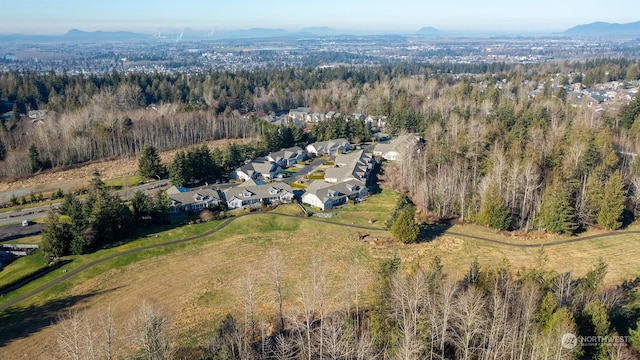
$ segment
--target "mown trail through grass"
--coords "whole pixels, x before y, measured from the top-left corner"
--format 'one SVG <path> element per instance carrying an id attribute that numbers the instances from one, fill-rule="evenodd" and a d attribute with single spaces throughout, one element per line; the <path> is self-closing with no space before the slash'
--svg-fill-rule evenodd
<path id="1" fill-rule="evenodd" d="M 151 249 L 181 244 L 209 236 L 223 229 L 238 219 L 247 216 L 265 214 L 261 212 L 243 214 L 226 219 L 214 228 L 199 234 L 180 239 L 148 245 L 119 252 L 110 254 L 106 256 L 84 264 L 66 273 L 62 276 L 54 280 L 4 303 L 0 305 L 0 312 L 25 300 L 95 266 L 115 258 L 145 251 Z M 591 235 L 542 243 L 536 243 L 520 244 L 497 240 L 479 236 L 450 231 L 444 231 L 439 236 L 445 235 L 457 237 L 462 237 L 503 246 L 518 248 L 534 248 L 543 246 L 547 247 L 587 241 L 595 239 L 631 234 L 640 234 L 639 230 L 631 230 L 627 231 L 614 232 Z M 377 227 L 342 223 L 312 218 L 303 218 L 293 215 L 286 214 L 270 213 L 270 214 L 279 216 L 299 219 L 362 230 L 377 231 L 383 230 Z"/>

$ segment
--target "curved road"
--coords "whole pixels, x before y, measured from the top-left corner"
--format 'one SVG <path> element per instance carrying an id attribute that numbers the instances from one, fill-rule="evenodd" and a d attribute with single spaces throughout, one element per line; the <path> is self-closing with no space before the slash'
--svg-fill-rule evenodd
<path id="1" fill-rule="evenodd" d="M 226 219 L 216 227 L 203 233 L 189 237 L 127 250 L 122 252 L 112 254 L 81 266 L 52 281 L 0 305 L 0 312 L 14 305 L 56 285 L 85 270 L 102 263 L 120 256 L 126 255 L 164 246 L 174 245 L 184 243 L 205 237 L 215 233 L 232 223 L 233 221 L 242 217 L 261 214 L 267 214 L 295 218 L 358 229 L 373 231 L 384 231 L 384 229 L 373 227 L 334 222 L 313 218 L 301 218 L 297 216 L 284 214 L 255 212 L 244 214 Z M 486 238 L 454 232 L 445 232 L 444 235 L 463 237 L 490 243 L 519 248 L 533 248 L 543 246 L 554 246 L 586 241 L 598 238 L 603 238 L 628 234 L 640 234 L 638 230 L 604 233 L 546 243 L 522 244 L 517 244 Z"/>

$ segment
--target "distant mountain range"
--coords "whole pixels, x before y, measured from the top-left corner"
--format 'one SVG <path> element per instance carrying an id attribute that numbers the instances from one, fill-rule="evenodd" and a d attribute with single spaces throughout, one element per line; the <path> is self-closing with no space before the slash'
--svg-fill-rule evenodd
<path id="1" fill-rule="evenodd" d="M 420 29 L 416 34 L 422 36 L 441 36 L 445 34 L 441 31 L 433 27 L 424 27 Z"/>
<path id="2" fill-rule="evenodd" d="M 579 25 L 571 28 L 563 32 L 564 35 L 572 36 L 599 37 L 624 36 L 640 37 L 640 21 L 624 24 L 601 22 L 596 22 L 589 24 Z"/>
<path id="3" fill-rule="evenodd" d="M 99 31 L 89 32 L 76 29 L 69 30 L 65 35 L 32 35 L 18 34 L 0 35 L 0 41 L 26 41 L 49 42 L 119 42 L 149 40 L 153 39 L 174 40 L 234 39 L 267 38 L 290 37 L 322 37 L 345 36 L 378 35 L 429 36 L 442 36 L 446 34 L 434 27 L 425 27 L 414 33 L 395 34 L 387 32 L 339 30 L 327 27 L 310 27 L 295 31 L 290 31 L 282 29 L 257 28 L 229 31 L 208 31 L 189 29 L 165 31 L 154 34 L 149 34 L 121 31 Z"/>
<path id="4" fill-rule="evenodd" d="M 149 39 L 151 36 L 147 34 L 143 34 L 123 31 L 107 32 L 102 31 L 88 32 L 76 29 L 72 29 L 62 36 L 64 39 L 80 41 L 84 40 L 100 42 L 98 41 L 116 41 L 139 40 Z"/>
<path id="5" fill-rule="evenodd" d="M 168 30 L 153 34 L 149 34 L 121 31 L 99 31 L 89 32 L 76 29 L 72 29 L 63 35 L 28 35 L 20 34 L 0 35 L 0 41 L 51 42 L 117 42 L 159 40 L 169 41 L 192 40 L 221 39 L 280 38 L 289 37 L 328 37 L 343 36 L 390 35 L 407 37 L 414 36 L 429 37 L 474 36 L 473 32 L 444 32 L 433 27 L 424 27 L 415 32 L 405 32 L 359 31 L 339 30 L 327 27 L 309 27 L 296 31 L 292 31 L 281 29 L 262 28 L 228 31 L 210 31 L 190 29 L 176 30 Z M 623 24 L 600 22 L 575 26 L 561 33 L 547 33 L 554 36 L 562 35 L 572 37 L 640 37 L 640 21 L 631 23 Z M 504 36 L 516 36 L 517 34 L 500 33 Z M 478 36 L 487 36 L 487 34 L 474 34 Z"/>

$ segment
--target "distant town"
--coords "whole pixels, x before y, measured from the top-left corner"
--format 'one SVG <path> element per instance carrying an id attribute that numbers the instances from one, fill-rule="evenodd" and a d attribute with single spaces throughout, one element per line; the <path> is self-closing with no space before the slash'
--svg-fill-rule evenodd
<path id="1" fill-rule="evenodd" d="M 225 70 L 229 71 L 289 67 L 314 67 L 365 66 L 412 62 L 459 64 L 527 64 L 558 61 L 582 61 L 595 58 L 640 58 L 640 40 L 597 40 L 562 36 L 552 37 L 451 37 L 383 35 L 355 36 L 327 36 L 299 35 L 283 37 L 199 40 L 156 38 L 147 40 L 103 41 L 88 39 L 82 42 L 67 40 L 30 41 L 18 39 L 9 40 L 0 38 L 0 71 L 14 70 L 94 75 L 109 73 L 113 71 L 176 74 L 194 74 L 214 70 Z M 457 72 L 450 66 L 442 68 L 444 72 Z"/>

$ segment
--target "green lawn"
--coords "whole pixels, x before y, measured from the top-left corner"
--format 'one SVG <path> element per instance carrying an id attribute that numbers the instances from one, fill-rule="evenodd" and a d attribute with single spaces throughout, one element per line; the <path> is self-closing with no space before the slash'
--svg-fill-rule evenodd
<path id="1" fill-rule="evenodd" d="M 127 187 L 131 187 L 137 185 L 142 181 L 147 181 L 147 179 L 139 175 L 132 175 L 123 177 L 105 180 L 105 186 L 110 188 L 121 189 Z"/>
<path id="2" fill-rule="evenodd" d="M 398 193 L 390 190 L 383 190 L 379 193 L 370 195 L 365 201 L 357 204 L 348 204 L 332 210 L 329 212 L 336 212 L 338 216 L 326 220 L 346 224 L 360 225 L 385 229 L 384 221 L 389 218 L 399 195 Z M 372 219 L 372 223 L 368 222 Z"/>
<path id="3" fill-rule="evenodd" d="M 90 262 L 112 254 L 149 245 L 185 238 L 199 234 L 215 228 L 222 221 L 218 220 L 199 224 L 187 225 L 153 233 L 154 229 L 160 230 L 160 227 L 146 229 L 150 234 L 142 236 L 136 239 L 111 248 L 100 250 L 90 254 L 70 256 L 71 262 L 32 282 L 8 294 L 0 299 L 0 303 L 13 298 L 64 275 L 65 271 L 70 271 Z M 81 280 L 93 277 L 111 268 L 125 266 L 140 260 L 165 254 L 185 245 L 177 245 L 172 247 L 162 247 L 135 254 L 126 255 L 96 266 L 73 278 L 73 283 L 77 283 Z M 33 271 L 40 267 L 30 255 L 29 262 L 24 262 L 20 267 L 20 274 L 25 274 Z M 31 303 L 54 297 L 58 294 L 59 289 L 52 288 L 32 298 Z M 4 281 L 4 270 L 0 274 Z M 33 255 L 41 258 L 43 256 Z"/>
<path id="4" fill-rule="evenodd" d="M 50 205 L 60 203 L 64 200 L 60 199 L 55 199 L 57 200 L 46 200 L 39 202 L 35 202 L 26 204 L 0 208 L 0 213 L 8 212 L 13 211 L 27 210 L 32 208 Z"/>
<path id="5" fill-rule="evenodd" d="M 41 252 L 37 251 L 31 255 L 19 258 L 6 266 L 4 269 L 0 270 L 0 287 L 31 273 L 38 269 L 47 265 L 47 260 L 43 257 Z"/>
<path id="6" fill-rule="evenodd" d="M 39 244 L 41 241 L 41 235 L 31 235 L 33 236 L 28 236 L 15 239 L 7 241 L 2 241 L 2 243 L 11 244 Z"/>

